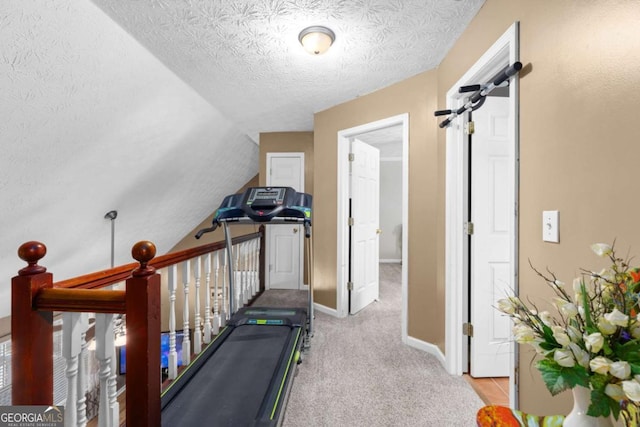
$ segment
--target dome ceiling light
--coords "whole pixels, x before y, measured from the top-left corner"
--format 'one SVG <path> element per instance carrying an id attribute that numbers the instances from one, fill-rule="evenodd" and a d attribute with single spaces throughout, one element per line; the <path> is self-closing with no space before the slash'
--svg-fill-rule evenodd
<path id="1" fill-rule="evenodd" d="M 320 55 L 324 53 L 328 50 L 335 40 L 335 33 L 329 28 L 322 26 L 312 26 L 306 28 L 301 31 L 298 38 L 305 50 L 311 54 L 316 55 Z"/>

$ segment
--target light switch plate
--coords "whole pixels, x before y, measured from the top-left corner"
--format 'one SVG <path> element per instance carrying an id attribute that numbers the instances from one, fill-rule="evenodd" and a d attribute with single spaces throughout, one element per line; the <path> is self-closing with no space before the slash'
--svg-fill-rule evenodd
<path id="1" fill-rule="evenodd" d="M 559 211 L 543 211 L 542 224 L 542 229 L 543 241 L 550 242 L 559 243 Z"/>

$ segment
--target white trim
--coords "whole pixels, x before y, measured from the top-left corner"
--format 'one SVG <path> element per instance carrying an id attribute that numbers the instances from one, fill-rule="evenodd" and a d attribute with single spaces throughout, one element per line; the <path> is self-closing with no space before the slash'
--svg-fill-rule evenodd
<path id="1" fill-rule="evenodd" d="M 338 317 L 346 317 L 348 313 L 347 264 L 348 233 L 346 233 L 347 227 L 349 189 L 349 166 L 348 157 L 350 145 L 350 139 L 360 134 L 402 124 L 402 222 L 403 226 L 402 241 L 402 324 L 401 328 L 403 341 L 407 336 L 408 300 L 408 241 L 409 231 L 408 212 L 409 182 L 408 178 L 409 134 L 409 116 L 407 112 L 399 115 L 339 131 L 337 135 L 337 152 L 338 166 L 337 187 L 338 191 L 337 200 L 337 280 L 336 284 L 337 298 L 336 304 Z"/>
<path id="2" fill-rule="evenodd" d="M 284 157 L 299 158 L 302 164 L 300 180 L 302 188 L 295 190 L 299 192 L 304 192 L 305 184 L 305 174 L 306 170 L 305 157 L 305 152 L 266 152 L 266 186 L 271 186 L 271 159 L 274 157 Z M 271 261 L 270 254 L 271 227 L 266 226 L 265 229 L 265 258 L 267 265 L 265 271 L 265 290 L 270 290 L 270 283 L 269 266 Z M 304 233 L 300 232 L 300 241 L 299 270 L 298 289 L 301 290 L 304 280 L 304 247 L 305 247 L 302 235 Z"/>
<path id="3" fill-rule="evenodd" d="M 411 347 L 421 350 L 434 356 L 442 365 L 446 369 L 445 355 L 442 352 L 438 346 L 432 344 L 418 339 L 413 337 L 408 336 L 402 341 L 406 344 Z"/>
<path id="4" fill-rule="evenodd" d="M 463 371 L 463 346 L 462 325 L 466 311 L 464 299 L 466 295 L 465 285 L 467 276 L 466 239 L 462 229 L 465 219 L 467 186 L 466 173 L 466 164 L 462 120 L 456 118 L 446 131 L 446 184 L 445 295 L 446 316 L 445 339 L 446 369 L 450 374 L 461 375 Z M 496 74 L 505 66 L 519 60 L 518 42 L 519 36 L 519 23 L 515 22 L 481 57 L 447 93 L 447 108 L 454 109 L 462 104 L 462 95 L 458 91 L 459 87 L 484 81 Z M 510 111 L 511 117 L 509 130 L 514 146 L 510 156 L 512 179 L 515 188 L 513 195 L 514 209 L 513 228 L 514 240 L 511 244 L 512 268 L 512 277 L 514 281 L 514 292 L 518 292 L 517 242 L 518 238 L 517 221 L 519 139 L 518 120 L 519 86 L 518 79 L 514 78 L 511 82 Z M 515 373 L 517 369 L 517 349 L 511 341 L 510 345 L 513 357 L 510 363 L 510 406 L 516 408 L 518 400 Z"/>
<path id="5" fill-rule="evenodd" d="M 394 263 L 398 264 L 402 263 L 402 260 L 400 259 L 379 259 L 379 262 L 382 263 Z"/>
<path id="6" fill-rule="evenodd" d="M 314 303 L 314 310 L 323 313 L 337 318 L 344 317 L 346 316 L 340 316 L 337 310 L 334 309 L 318 303 Z"/>
<path id="7" fill-rule="evenodd" d="M 403 160 L 402 157 L 381 157 L 380 160 L 382 162 L 399 162 Z"/>

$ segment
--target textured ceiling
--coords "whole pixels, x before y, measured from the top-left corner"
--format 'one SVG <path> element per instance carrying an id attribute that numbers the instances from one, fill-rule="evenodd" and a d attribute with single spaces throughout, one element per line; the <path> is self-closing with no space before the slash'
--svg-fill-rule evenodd
<path id="1" fill-rule="evenodd" d="M 248 1 L 226 0 L 93 0 L 97 5 L 190 86 L 257 142 L 259 132 L 278 131 L 312 130 L 314 113 L 371 92 L 427 70 L 435 68 L 483 4 L 484 0 L 255 0 Z M 298 32 L 310 25 L 326 25 L 336 33 L 336 41 L 328 53 L 318 56 L 308 55 L 298 43 Z"/>

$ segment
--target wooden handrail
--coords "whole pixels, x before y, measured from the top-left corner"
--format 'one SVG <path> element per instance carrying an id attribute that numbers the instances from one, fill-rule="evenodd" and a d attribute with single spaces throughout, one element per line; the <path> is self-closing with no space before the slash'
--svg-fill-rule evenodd
<path id="1" fill-rule="evenodd" d="M 82 289 L 48 288 L 40 290 L 34 297 L 33 305 L 36 310 L 43 311 L 85 312 L 89 311 L 97 313 L 126 313 L 125 294 L 127 293 L 123 290 Z"/>
<path id="2" fill-rule="evenodd" d="M 132 270 L 138 266 L 138 263 L 131 263 L 120 266 L 57 282 L 52 286 L 59 288 L 94 289 L 112 285 L 123 281 L 130 276 Z M 227 246 L 224 241 L 221 241 L 160 256 L 151 260 L 150 265 L 157 269 L 165 267 L 205 254 L 222 249 Z M 263 236 L 263 230 L 258 232 L 236 237 L 231 240 L 234 245 Z"/>

